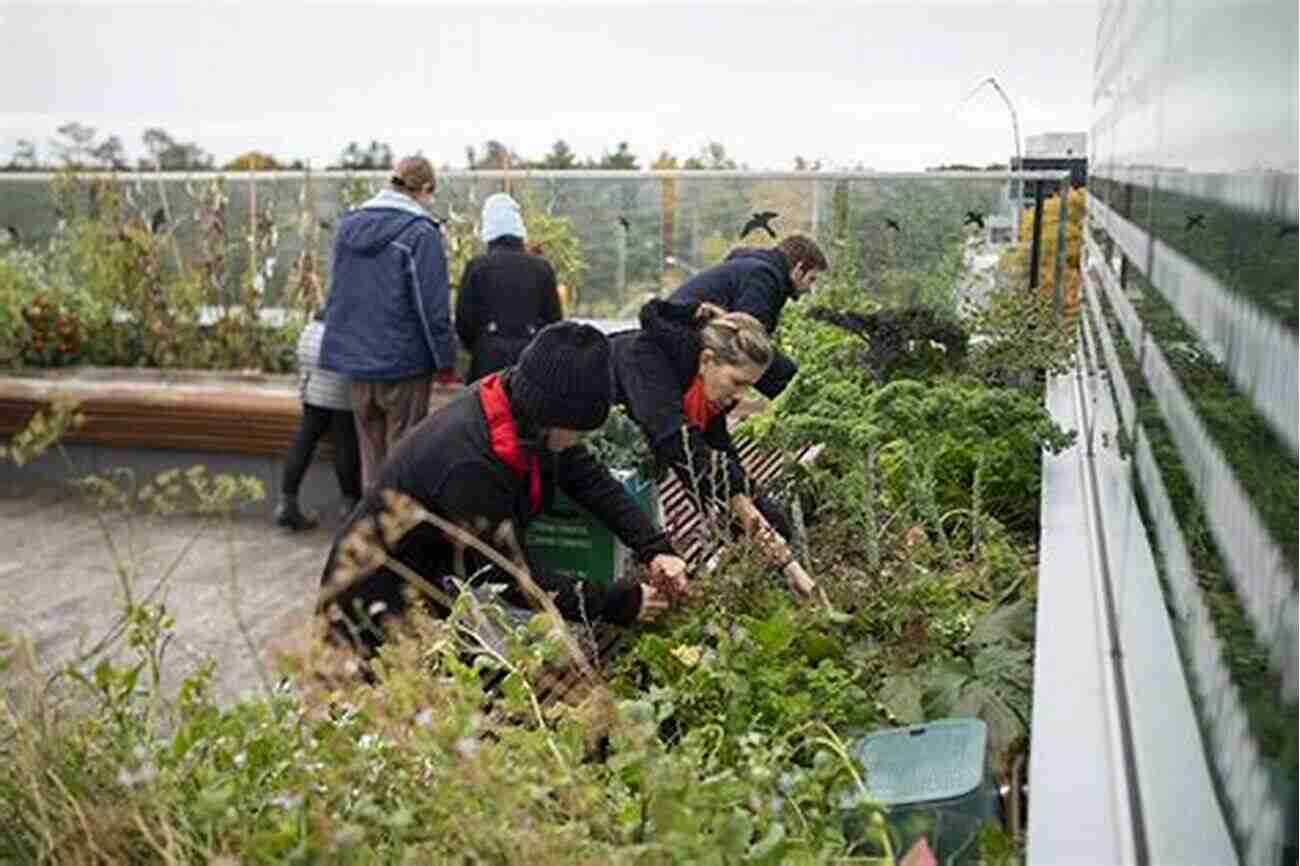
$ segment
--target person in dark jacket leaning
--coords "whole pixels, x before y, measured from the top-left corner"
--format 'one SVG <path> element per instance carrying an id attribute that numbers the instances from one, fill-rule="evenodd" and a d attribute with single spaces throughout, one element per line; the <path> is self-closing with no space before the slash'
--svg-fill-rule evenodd
<path id="1" fill-rule="evenodd" d="M 526 252 L 527 235 L 518 204 L 508 194 L 498 193 L 488 197 L 482 208 L 481 237 L 487 245 L 487 252 L 472 259 L 466 266 L 458 292 L 455 317 L 456 331 L 462 343 L 471 353 L 471 363 L 465 380 L 467 384 L 513 364 L 526 344 L 539 329 L 562 318 L 555 271 L 543 257 Z"/>
<path id="2" fill-rule="evenodd" d="M 747 313 L 759 321 L 769 334 L 774 333 L 786 301 L 811 291 L 819 273 L 828 269 L 829 262 L 816 242 L 804 235 L 794 234 L 785 238 L 776 246 L 764 249 L 744 248 L 733 251 L 722 264 L 699 272 L 673 292 L 668 300 L 684 304 L 703 302 L 713 304 L 729 312 Z M 797 363 L 778 351 L 763 377 L 755 386 L 767 398 L 774 398 L 786 387 L 797 371 Z"/>
<path id="3" fill-rule="evenodd" d="M 411 498 L 426 510 L 487 539 L 508 558 L 523 561 L 528 522 L 550 502 L 557 487 L 608 525 L 655 577 L 685 591 L 687 570 L 662 531 L 658 530 L 622 486 L 579 444 L 580 432 L 603 425 L 611 404 L 608 338 L 589 325 L 561 321 L 540 331 L 513 367 L 480 380 L 444 408 L 419 423 L 395 448 L 347 526 L 339 531 L 324 570 L 320 608 L 332 619 L 332 633 L 367 654 L 382 642 L 389 617 L 401 617 L 408 604 L 405 578 L 386 564 L 370 570 L 356 569 L 355 538 L 368 538 L 386 554 L 445 592 L 453 588 L 446 577 L 454 575 L 474 583 L 506 584 L 502 597 L 508 603 L 527 607 L 527 597 L 511 576 L 469 548 L 460 547 L 430 522 L 419 522 L 399 539 L 384 539 L 384 493 L 391 490 Z M 624 624 L 653 617 L 667 606 L 667 597 L 648 584 L 622 580 L 606 586 L 533 571 L 533 580 L 553 597 L 562 616 Z"/>
<path id="4" fill-rule="evenodd" d="M 406 157 L 398 163 L 388 188 L 345 216 L 338 227 L 334 249 L 331 293 L 326 309 L 326 329 L 321 349 L 320 366 L 351 379 L 352 398 L 361 455 L 363 485 L 369 486 L 385 456 L 404 432 L 427 414 L 431 382 L 448 383 L 455 381 L 447 263 L 439 226 L 426 212 L 436 187 L 432 165 L 425 157 Z"/>
<path id="5" fill-rule="evenodd" d="M 711 498 L 734 516 L 746 532 L 757 539 L 762 553 L 800 595 L 809 596 L 816 586 L 788 548 L 789 525 L 779 506 L 765 497 L 753 495 L 727 426 L 727 415 L 745 389 L 758 383 L 771 365 L 775 352 L 762 323 L 747 313 L 728 313 L 708 303 L 682 304 L 658 300 L 647 303 L 640 312 L 641 329 L 611 335 L 615 403 L 623 406 L 645 435 L 659 465 L 670 467 L 700 508 Z"/>

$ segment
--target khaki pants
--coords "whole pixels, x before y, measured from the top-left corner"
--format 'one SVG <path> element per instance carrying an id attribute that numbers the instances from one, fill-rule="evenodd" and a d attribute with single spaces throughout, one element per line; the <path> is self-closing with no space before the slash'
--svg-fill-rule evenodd
<path id="1" fill-rule="evenodd" d="M 388 454 L 407 429 L 421 421 L 427 413 L 430 388 L 430 377 L 423 376 L 399 381 L 352 381 L 351 394 L 361 460 L 362 484 L 367 491 L 377 478 L 379 470 Z"/>

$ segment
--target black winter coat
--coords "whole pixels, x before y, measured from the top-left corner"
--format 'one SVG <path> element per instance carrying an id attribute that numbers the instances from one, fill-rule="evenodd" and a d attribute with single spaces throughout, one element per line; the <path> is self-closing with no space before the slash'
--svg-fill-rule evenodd
<path id="1" fill-rule="evenodd" d="M 742 312 L 754 316 L 770 334 L 776 330 L 785 302 L 794 296 L 788 259 L 779 249 L 742 248 L 731 253 L 723 263 L 698 273 L 674 291 L 668 300 L 682 304 L 705 302 L 712 303 L 729 312 Z M 763 377 L 755 386 L 766 397 L 775 398 L 788 384 L 798 370 L 797 363 L 779 351 Z"/>
<path id="2" fill-rule="evenodd" d="M 537 330 L 562 318 L 555 271 L 545 258 L 526 252 L 519 237 L 507 236 L 489 243 L 487 252 L 472 259 L 466 266 L 458 293 L 455 315 L 455 327 L 461 342 L 471 352 L 471 363 L 465 382 L 472 383 L 488 374 L 512 365 Z"/>
<path id="3" fill-rule="evenodd" d="M 532 514 L 528 484 L 494 453 L 480 395 L 481 383 L 467 389 L 450 404 L 409 429 L 383 464 L 377 480 L 336 537 L 322 576 L 322 588 L 328 586 L 341 543 L 360 521 L 372 521 L 381 540 L 378 516 L 383 510 L 381 490 L 392 489 L 408 495 L 429 511 L 461 524 L 485 527 L 489 539 L 505 522 L 513 526 L 518 543 L 526 548 L 525 535 Z M 665 534 L 656 528 L 623 487 L 581 445 L 556 454 L 541 449 L 543 511 L 552 500 L 557 487 L 601 520 L 644 563 L 660 553 L 675 554 Z M 564 617 L 630 624 L 640 612 L 640 585 L 630 580 L 603 586 L 530 570 L 540 588 L 555 594 L 556 605 Z M 382 639 L 365 629 L 366 613 L 379 601 L 385 614 L 400 615 L 407 607 L 405 579 L 386 567 L 362 577 L 336 598 L 338 610 L 361 634 L 363 645 L 372 650 Z M 420 523 L 386 552 L 437 586 L 444 577 L 456 574 L 456 550 L 452 542 L 432 525 Z M 509 574 L 495 567 L 483 569 L 488 560 L 471 549 L 464 554 L 464 572 L 476 583 L 505 583 L 504 601 L 523 607 L 531 605 Z M 331 612 L 336 635 L 347 640 L 353 630 Z M 518 554 L 493 543 L 508 559 Z M 436 615 L 444 613 L 436 604 L 429 605 Z"/>
<path id="4" fill-rule="evenodd" d="M 751 492 L 727 426 L 726 410 L 713 417 L 703 432 L 688 425 L 683 399 L 698 372 L 702 342 L 692 322 L 698 304 L 683 305 L 657 299 L 646 304 L 640 312 L 641 329 L 611 335 L 614 398 L 643 431 L 660 467 L 671 467 L 686 490 L 693 491 L 697 486 L 702 496 L 725 500 L 729 494 Z"/>

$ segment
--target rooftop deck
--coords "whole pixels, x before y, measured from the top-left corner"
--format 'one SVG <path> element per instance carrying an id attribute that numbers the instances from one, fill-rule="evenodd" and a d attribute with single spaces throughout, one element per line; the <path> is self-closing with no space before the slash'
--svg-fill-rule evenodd
<path id="1" fill-rule="evenodd" d="M 195 516 L 179 515 L 150 521 L 148 531 L 134 534 L 135 555 L 120 554 L 120 563 L 136 565 L 135 592 L 152 592 L 173 561 L 176 569 L 164 587 L 168 609 L 174 615 L 176 638 L 168 647 L 167 686 L 172 686 L 205 655 L 220 660 L 214 685 L 219 699 L 229 700 L 259 685 L 256 661 L 248 640 L 263 654 L 269 642 L 307 620 L 331 537 L 333 523 L 296 535 L 276 527 L 260 513 L 232 516 L 227 528 Z M 125 552 L 132 541 L 127 519 L 119 515 L 100 516 L 71 485 L 46 479 L 7 478 L 0 486 L 0 520 L 12 541 L 0 561 L 0 629 L 32 640 L 39 665 L 48 670 L 112 633 L 121 615 L 122 587 L 106 531 Z"/>

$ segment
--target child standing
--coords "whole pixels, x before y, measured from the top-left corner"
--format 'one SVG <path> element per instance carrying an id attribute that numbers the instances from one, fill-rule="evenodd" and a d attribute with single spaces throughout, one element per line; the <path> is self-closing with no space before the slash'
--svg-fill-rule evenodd
<path id="1" fill-rule="evenodd" d="M 348 380 L 338 374 L 318 367 L 320 349 L 325 330 L 323 309 L 317 312 L 303 330 L 298 341 L 297 352 L 300 374 L 300 396 L 303 404 L 301 422 L 285 462 L 281 497 L 275 512 L 275 523 L 295 531 L 313 528 L 319 523 L 316 514 L 302 512 L 298 500 L 299 488 L 319 441 L 327 430 L 332 431 L 335 450 L 334 461 L 335 473 L 343 496 L 345 515 L 353 510 L 361 495 L 361 472 L 359 451 Z"/>

